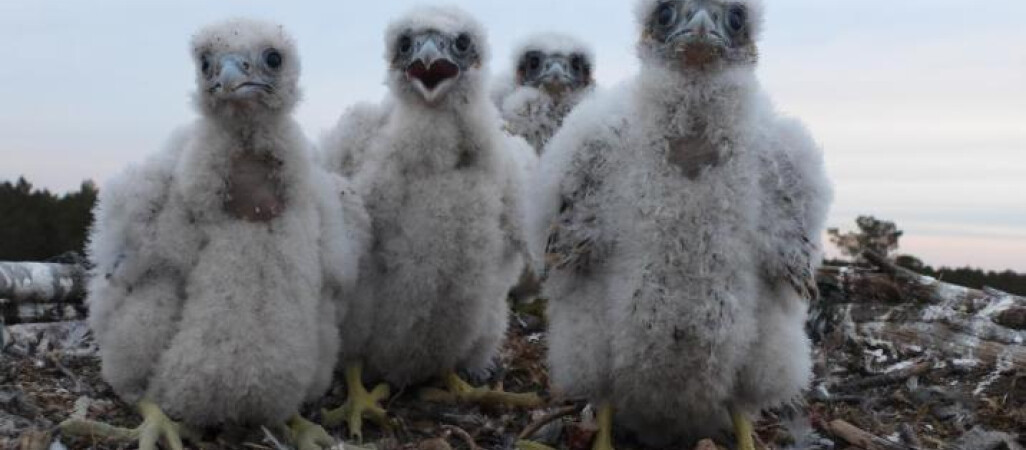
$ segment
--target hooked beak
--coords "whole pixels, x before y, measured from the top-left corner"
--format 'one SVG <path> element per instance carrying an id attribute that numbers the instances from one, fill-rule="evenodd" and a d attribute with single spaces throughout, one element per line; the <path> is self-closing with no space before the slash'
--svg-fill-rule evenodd
<path id="1" fill-rule="evenodd" d="M 691 20 L 683 24 L 667 38 L 667 42 L 671 44 L 677 53 L 683 56 L 685 64 L 692 66 L 702 66 L 710 63 L 718 59 L 721 53 L 728 46 L 728 41 L 712 18 L 711 13 L 704 8 L 700 8 L 693 16 Z"/>
<path id="2" fill-rule="evenodd" d="M 441 51 L 434 37 L 428 37 L 419 47 L 410 64 L 406 69 L 407 77 L 427 102 L 433 103 L 447 93 L 455 83 L 456 79 L 461 75 L 461 69 L 454 61 Z"/>
<path id="3" fill-rule="evenodd" d="M 726 39 L 719 29 L 717 25 L 713 20 L 711 14 L 704 8 L 699 8 L 690 21 L 685 23 L 669 36 L 668 41 L 672 41 L 684 46 L 695 45 L 705 45 L 720 46 L 726 44 Z"/>
<path id="4" fill-rule="evenodd" d="M 544 71 L 539 78 L 539 83 L 544 89 L 553 93 L 558 93 L 567 90 L 573 82 L 573 77 L 565 61 L 548 61 Z"/>
<path id="5" fill-rule="evenodd" d="M 221 60 L 219 73 L 211 89 L 212 93 L 219 94 L 224 97 L 235 98 L 243 98 L 258 92 L 267 92 L 271 90 L 271 86 L 264 82 L 254 79 L 250 72 L 250 64 L 240 57 L 235 55 L 228 55 Z"/>

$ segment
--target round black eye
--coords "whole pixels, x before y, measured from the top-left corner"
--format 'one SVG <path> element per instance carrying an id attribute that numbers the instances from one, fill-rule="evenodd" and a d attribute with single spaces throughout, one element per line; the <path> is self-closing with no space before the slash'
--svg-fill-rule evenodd
<path id="1" fill-rule="evenodd" d="M 264 56 L 264 60 L 268 67 L 273 69 L 277 69 L 281 67 L 283 62 L 283 58 L 281 54 L 277 50 L 271 49 L 266 51 Z"/>
<path id="2" fill-rule="evenodd" d="M 201 71 L 205 74 L 209 74 L 211 67 L 210 60 L 209 62 L 210 57 L 208 54 L 204 54 L 200 57 L 200 61 Z"/>
<path id="3" fill-rule="evenodd" d="M 736 33 L 741 31 L 745 27 L 747 16 L 745 8 L 740 5 L 735 5 L 730 8 L 728 15 L 728 25 L 731 31 Z"/>
<path id="4" fill-rule="evenodd" d="M 656 12 L 654 17 L 657 25 L 663 28 L 667 28 L 673 25 L 677 19 L 677 11 L 675 7 L 672 3 L 663 3 Z"/>
<path id="5" fill-rule="evenodd" d="M 413 47 L 413 43 L 412 39 L 408 36 L 401 36 L 398 42 L 398 50 L 400 54 L 407 54 L 411 52 Z"/>
<path id="6" fill-rule="evenodd" d="M 571 67 L 574 72 L 581 72 L 584 68 L 584 64 L 582 56 L 574 56 L 571 60 Z"/>
<path id="7" fill-rule="evenodd" d="M 528 57 L 528 67 L 531 71 L 535 71 L 541 68 L 541 58 L 537 55 L 532 55 Z"/>
<path id="8" fill-rule="evenodd" d="M 457 38 L 455 42 L 455 48 L 459 53 L 464 53 L 470 50 L 473 43 L 469 35 L 465 34 L 460 34 Z"/>

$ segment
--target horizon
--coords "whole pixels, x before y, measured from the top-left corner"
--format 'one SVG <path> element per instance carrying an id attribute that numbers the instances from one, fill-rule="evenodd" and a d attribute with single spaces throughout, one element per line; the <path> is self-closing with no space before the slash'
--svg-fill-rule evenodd
<path id="1" fill-rule="evenodd" d="M 1026 57 L 1026 31 L 1018 21 L 1026 12 L 1026 1 L 1000 0 L 982 5 L 950 0 L 863 1 L 775 0 L 767 6 L 767 26 L 761 45 L 760 80 L 781 111 L 804 121 L 823 148 L 836 195 L 828 226 L 850 231 L 858 214 L 893 221 L 905 232 L 899 252 L 917 256 L 929 265 L 1026 272 Z M 376 102 L 385 96 L 382 34 L 388 21 L 420 1 L 359 5 L 229 1 L 210 4 L 199 0 L 137 3 L 125 0 L 70 4 L 53 0 L 11 0 L 0 7 L 0 34 L 16 47 L 0 77 L 8 103 L 0 114 L 0 181 L 15 181 L 22 175 L 36 187 L 60 193 L 77 189 L 85 179 L 99 184 L 127 165 L 161 149 L 172 130 L 195 117 L 189 97 L 195 77 L 186 46 L 193 32 L 213 20 L 242 15 L 278 21 L 296 37 L 302 55 L 305 98 L 295 116 L 313 142 L 336 121 L 346 107 L 358 102 Z M 553 2 L 527 0 L 516 3 L 455 1 L 479 17 L 490 33 L 492 75 L 508 69 L 512 45 L 529 32 L 559 29 L 581 37 L 596 49 L 598 84 L 607 89 L 637 73 L 633 3 L 620 0 Z"/>

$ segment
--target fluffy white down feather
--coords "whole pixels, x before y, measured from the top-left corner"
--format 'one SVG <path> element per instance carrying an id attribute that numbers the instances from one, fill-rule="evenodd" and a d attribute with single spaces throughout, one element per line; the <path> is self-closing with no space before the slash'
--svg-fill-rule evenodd
<path id="1" fill-rule="evenodd" d="M 349 290 L 356 280 L 357 260 L 366 247 L 368 220 L 360 202 L 340 179 L 316 167 L 311 158 L 310 145 L 288 114 L 294 101 L 283 98 L 280 117 L 248 122 L 236 116 L 214 120 L 207 116 L 175 132 L 167 148 L 119 175 L 102 188 L 88 248 L 89 257 L 95 265 L 88 287 L 89 323 L 100 343 L 103 377 L 128 403 L 149 397 L 172 417 L 198 427 L 227 423 L 276 425 L 297 412 L 302 401 L 319 397 L 329 387 L 339 344 L 335 293 Z M 240 220 L 224 210 L 231 161 L 244 149 L 280 160 L 278 176 L 285 205 L 283 213 L 265 224 Z M 237 19 L 212 26 L 196 38 L 232 41 L 227 36 L 273 42 L 291 57 L 297 49 L 278 26 Z M 197 95 L 198 110 L 213 115 L 208 105 Z M 223 119 L 238 126 L 227 128 Z"/>
<path id="2" fill-rule="evenodd" d="M 686 77 L 650 61 L 643 51 L 640 76 L 598 99 L 586 101 L 571 114 L 542 157 L 529 206 L 529 233 L 535 254 L 551 253 L 545 292 L 549 301 L 551 374 L 555 389 L 567 395 L 612 403 L 618 422 L 656 446 L 673 441 L 714 436 L 729 428 L 729 407 L 753 414 L 795 399 L 811 377 L 810 345 L 802 329 L 807 306 L 800 283 L 819 262 L 819 242 L 831 196 L 820 150 L 801 124 L 777 113 L 755 79 L 754 67 L 740 67 L 713 74 Z M 688 151 L 708 146 L 720 155 L 720 161 L 690 177 L 672 161 L 681 145 L 672 136 L 702 136 L 683 144 Z M 646 14 L 657 2 L 644 0 L 638 11 Z M 750 11 L 761 14 L 761 5 L 749 0 Z"/>
<path id="3" fill-rule="evenodd" d="M 392 95 L 380 106 L 363 105 L 350 109 L 323 141 L 323 159 L 330 171 L 353 174 L 356 188 L 363 197 L 372 220 L 374 245 L 371 253 L 361 261 L 361 276 L 347 315 L 342 318 L 342 358 L 347 361 L 362 360 L 369 376 L 402 386 L 422 381 L 451 369 L 481 369 L 489 366 L 505 334 L 508 314 L 504 296 L 520 272 L 525 247 L 520 170 L 505 148 L 511 141 L 500 130 L 497 113 L 484 94 L 482 67 L 463 72 L 461 82 L 439 105 L 426 105 L 404 87 L 402 70 L 393 70 L 388 77 Z M 463 12 L 449 8 L 423 8 L 391 24 L 385 39 L 390 49 L 399 32 L 432 29 L 448 33 L 469 32 L 481 54 L 488 54 L 481 25 Z"/>

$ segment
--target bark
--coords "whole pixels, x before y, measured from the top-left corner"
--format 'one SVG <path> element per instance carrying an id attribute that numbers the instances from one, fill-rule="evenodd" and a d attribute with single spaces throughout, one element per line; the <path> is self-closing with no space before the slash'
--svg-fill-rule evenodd
<path id="1" fill-rule="evenodd" d="M 8 262 L 0 262 L 0 298 L 12 301 L 16 304 L 29 303 L 80 303 L 84 296 L 85 269 L 81 266 L 60 264 L 24 262 L 20 263 Z"/>
<path id="2" fill-rule="evenodd" d="M 833 434 L 841 438 L 850 444 L 866 450 L 912 450 L 912 448 L 906 445 L 892 442 L 869 433 L 843 420 L 834 420 L 828 424 L 828 430 Z"/>
<path id="3" fill-rule="evenodd" d="M 0 322 L 10 324 L 20 323 L 47 322 L 78 319 L 84 316 L 83 300 L 85 292 L 86 269 L 82 266 L 70 264 L 0 262 Z"/>
<path id="4" fill-rule="evenodd" d="M 1026 306 L 1026 298 L 990 289 L 978 290 L 950 284 L 899 267 L 879 255 L 870 254 L 865 257 L 883 272 L 872 271 L 862 268 L 824 268 L 819 275 L 820 288 L 825 292 L 824 299 L 813 307 L 810 326 L 814 333 L 826 334 L 832 329 L 842 329 L 852 338 L 883 340 L 901 346 L 916 346 L 951 359 L 972 360 L 984 364 L 1009 365 L 1014 368 L 1026 368 L 1026 336 L 1019 319 Z"/>

